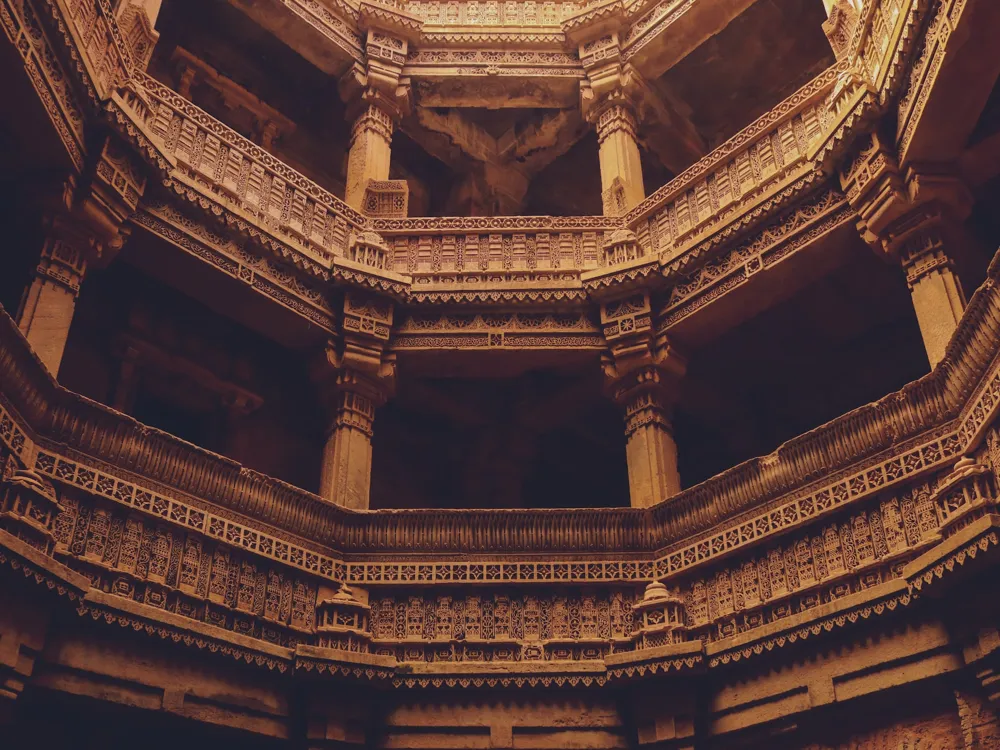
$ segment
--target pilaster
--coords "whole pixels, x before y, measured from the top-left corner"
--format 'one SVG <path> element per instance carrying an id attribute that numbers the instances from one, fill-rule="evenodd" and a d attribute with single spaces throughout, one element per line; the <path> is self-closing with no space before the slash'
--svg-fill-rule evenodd
<path id="1" fill-rule="evenodd" d="M 394 389 L 395 364 L 391 355 L 385 352 L 392 321 L 392 303 L 385 299 L 352 290 L 345 293 L 342 341 L 329 343 L 317 374 L 330 417 L 330 422 L 323 454 L 320 485 L 320 495 L 329 501 L 352 509 L 367 509 L 369 505 L 372 453 L 371 441 L 376 410 L 390 397 Z"/>

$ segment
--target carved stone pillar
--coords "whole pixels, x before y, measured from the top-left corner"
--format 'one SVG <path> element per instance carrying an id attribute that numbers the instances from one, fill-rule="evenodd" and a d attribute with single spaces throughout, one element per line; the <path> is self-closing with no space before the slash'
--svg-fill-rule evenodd
<path id="1" fill-rule="evenodd" d="M 950 257 L 946 252 L 941 230 L 940 216 L 923 214 L 914 218 L 904 236 L 899 241 L 899 256 L 906 274 L 906 279 L 930 365 L 935 366 L 944 356 L 947 345 L 958 324 L 966 305 L 966 301 Z"/>
<path id="2" fill-rule="evenodd" d="M 612 354 L 605 364 L 605 373 L 612 398 L 624 411 L 626 447 L 631 503 L 632 507 L 649 507 L 677 494 L 681 487 L 677 463 L 677 449 L 673 434 L 671 415 L 678 393 L 680 381 L 686 369 L 686 361 L 669 343 L 663 335 L 653 335 L 649 292 L 639 291 L 628 297 L 603 303 L 601 313 L 605 336 Z"/>
<path id="3" fill-rule="evenodd" d="M 22 300 L 18 316 L 18 325 L 38 357 L 52 374 L 57 375 L 74 315 L 76 302 L 85 273 L 93 239 L 83 234 L 57 230 L 53 228 L 43 247 L 41 257 L 32 281 Z"/>
<path id="4" fill-rule="evenodd" d="M 320 496 L 340 505 L 355 509 L 368 509 L 369 501 L 372 454 L 371 441 L 375 411 L 384 401 L 384 397 L 373 384 L 354 371 L 346 370 L 337 375 L 334 393 L 334 414 L 324 449 L 320 488 Z"/>
<path id="5" fill-rule="evenodd" d="M 362 110 L 355 120 L 353 128 L 349 154 L 345 194 L 345 202 L 356 210 L 361 210 L 366 189 L 369 181 L 386 181 L 389 177 L 391 150 L 391 141 L 394 128 L 394 117 L 386 103 L 377 92 L 370 91 L 365 93 L 362 103 Z"/>
<path id="6" fill-rule="evenodd" d="M 108 137 L 104 143 L 97 159 L 79 181 L 74 176 L 66 181 L 48 220 L 47 236 L 34 277 L 22 300 L 18 316 L 19 327 L 40 358 L 53 375 L 57 375 L 72 321 L 79 289 L 88 268 L 108 263 L 121 247 L 129 231 L 123 224 L 136 207 L 145 187 L 145 175 L 129 151 Z"/>
<path id="7" fill-rule="evenodd" d="M 581 111 L 589 122 L 595 126 L 599 141 L 599 154 L 602 183 L 602 199 L 605 215 L 614 215 L 626 211 L 644 199 L 645 194 L 637 135 L 637 122 L 639 118 L 639 103 L 652 96 L 636 70 L 622 59 L 618 20 L 590 12 L 589 7 L 562 23 L 564 31 L 571 40 L 578 43 L 581 62 L 587 77 L 581 84 Z"/>
<path id="8" fill-rule="evenodd" d="M 352 290 L 345 293 L 342 341 L 328 345 L 325 356 L 317 373 L 330 415 L 330 425 L 323 454 L 319 495 L 331 502 L 355 509 L 368 509 L 372 458 L 371 440 L 376 409 L 390 397 L 394 389 L 395 364 L 392 356 L 384 352 L 392 322 L 392 302 Z"/>
<path id="9" fill-rule="evenodd" d="M 841 172 L 840 178 L 849 201 L 859 214 L 858 226 L 863 238 L 879 253 L 897 261 L 902 265 L 929 361 L 932 368 L 943 358 L 948 343 L 958 324 L 966 303 L 953 263 L 954 252 L 947 246 L 957 244 L 961 219 L 968 213 L 971 203 L 968 192 L 959 181 L 948 175 L 900 169 L 889 139 L 884 139 L 876 132 L 864 141 Z"/>
<path id="10" fill-rule="evenodd" d="M 599 155 L 602 183 L 602 201 L 606 215 L 624 212 L 639 203 L 645 198 L 645 194 L 637 135 L 637 118 L 635 109 L 625 96 L 619 93 L 609 97 L 591 118 L 595 123 L 599 141 Z"/>
<path id="11" fill-rule="evenodd" d="M 401 77 L 410 41 L 419 33 L 421 21 L 398 7 L 364 2 L 359 7 L 359 26 L 366 31 L 365 65 L 356 64 L 341 81 L 341 95 L 349 104 L 348 115 L 354 122 L 347 169 L 345 200 L 351 207 L 362 211 L 368 181 L 384 181 L 389 179 L 392 134 L 397 123 L 409 107 L 409 80 Z"/>

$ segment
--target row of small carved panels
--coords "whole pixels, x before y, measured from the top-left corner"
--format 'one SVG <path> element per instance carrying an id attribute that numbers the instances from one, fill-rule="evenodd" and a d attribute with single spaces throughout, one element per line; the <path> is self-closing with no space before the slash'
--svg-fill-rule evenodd
<path id="1" fill-rule="evenodd" d="M 563 331 L 581 333 L 600 333 L 600 329 L 585 313 L 579 312 L 549 313 L 530 313 L 491 312 L 487 313 L 450 313 L 436 314 L 414 313 L 406 315 L 395 329 L 396 333 L 448 333 L 498 331 L 541 332 Z"/>
<path id="2" fill-rule="evenodd" d="M 293 649 L 299 643 L 312 644 L 313 635 L 303 632 L 305 625 L 289 626 L 286 614 L 291 603 L 287 581 L 283 581 L 279 592 L 257 579 L 254 596 L 258 597 L 260 588 L 265 586 L 267 599 L 276 599 L 281 609 L 277 615 L 269 608 L 265 614 L 252 613 L 236 609 L 226 605 L 190 596 L 176 590 L 148 582 L 137 581 L 131 576 L 115 575 L 114 571 L 95 571 L 92 567 L 81 571 L 88 575 L 94 588 L 130 600 L 145 604 L 242 635 Z M 302 607 L 303 601 L 295 600 L 296 613 L 313 612 L 311 603 L 308 609 Z M 315 589 L 308 593 L 315 602 Z M 82 567 L 78 564 L 70 567 Z"/>
<path id="3" fill-rule="evenodd" d="M 347 572 L 342 562 L 306 549 L 166 496 L 139 487 L 134 484 L 43 451 L 39 450 L 34 467 L 36 471 L 59 482 L 78 487 L 123 505 L 149 514 L 171 524 L 204 534 L 208 537 L 329 579 L 343 580 Z"/>
<path id="4" fill-rule="evenodd" d="M 107 0 L 72 0 L 69 4 L 68 21 L 75 31 L 81 56 L 88 64 L 98 96 L 102 98 L 107 96 L 132 76 L 134 64 L 129 46 L 124 41 Z"/>
<path id="5" fill-rule="evenodd" d="M 743 547 L 812 519 L 817 518 L 860 498 L 871 495 L 902 479 L 946 464 L 948 460 L 961 454 L 962 446 L 957 436 L 953 434 L 919 446 L 864 470 L 852 474 L 827 487 L 787 503 L 672 552 L 657 561 L 657 577 L 682 571 L 732 550 Z"/>
<path id="6" fill-rule="evenodd" d="M 890 44 L 899 31 L 898 25 L 904 20 L 903 13 L 913 7 L 923 4 L 921 0 L 870 0 L 863 12 L 867 22 L 858 25 L 857 33 L 860 39 L 861 50 L 855 50 L 860 58 L 861 65 L 869 80 L 877 84 L 881 83 L 880 77 L 885 73 L 891 58 L 895 53 L 895 49 L 890 49 Z"/>
<path id="7" fill-rule="evenodd" d="M 332 558 L 309 551 L 169 498 L 141 489 L 130 483 L 40 451 L 36 461 L 36 470 L 57 480 L 66 482 L 244 548 L 328 578 L 370 583 L 398 580 L 457 581 L 492 580 L 618 580 L 642 580 L 676 573 L 841 506 L 847 502 L 879 490 L 888 483 L 939 464 L 959 452 L 956 438 L 950 436 L 915 449 L 843 480 L 810 496 L 797 499 L 768 513 L 653 561 L 570 563 L 446 563 L 420 564 L 392 563 L 353 563 L 348 566 Z"/>
<path id="8" fill-rule="evenodd" d="M 881 500 L 876 508 L 851 514 L 840 523 L 831 524 L 813 534 L 801 534 L 759 556 L 729 564 L 707 579 L 697 578 L 684 592 L 688 621 L 693 626 L 699 626 L 806 590 L 815 593 L 817 585 L 835 583 L 834 591 L 845 585 L 845 577 L 858 573 L 865 574 L 875 567 L 892 563 L 929 544 L 939 536 L 940 513 L 932 501 L 930 484 L 920 483 L 900 495 Z"/>
<path id="9" fill-rule="evenodd" d="M 676 324 L 744 284 L 759 272 L 768 270 L 833 231 L 846 226 L 854 230 L 857 214 L 842 198 L 819 217 L 809 215 L 816 204 L 810 203 L 796 209 L 790 217 L 786 217 L 777 224 L 764 229 L 751 241 L 738 245 L 720 257 L 696 269 L 683 283 L 674 287 L 659 319 L 658 330 L 667 331 Z"/>
<path id="10" fill-rule="evenodd" d="M 178 590 L 195 600 L 212 603 L 304 630 L 313 628 L 317 587 L 308 579 L 291 576 L 283 566 L 264 562 L 246 553 L 241 554 L 224 544 L 211 544 L 198 532 L 187 532 L 147 517 L 85 498 L 80 500 L 70 491 L 60 497 L 62 511 L 54 518 L 53 529 L 56 553 L 69 556 L 70 563 L 81 563 L 103 581 L 115 581 L 114 594 L 133 589 L 136 582 Z"/>
<path id="11" fill-rule="evenodd" d="M 246 213 L 257 218 L 269 231 L 281 233 L 312 249 L 317 249 L 330 255 L 342 255 L 350 225 L 361 226 L 364 219 L 337 198 L 258 147 L 157 82 L 146 79 L 151 96 L 149 128 L 161 141 L 164 152 L 175 156 L 198 184 L 233 202 Z"/>
<path id="12" fill-rule="evenodd" d="M 556 2 L 549 0 L 538 2 L 531 0 L 469 0 L 442 2 L 430 1 L 412 1 L 404 4 L 407 11 L 421 18 L 428 24 L 457 25 L 507 25 L 518 26 L 559 25 L 561 20 L 578 12 L 581 5 L 577 2 Z"/>
<path id="13" fill-rule="evenodd" d="M 509 642 L 475 643 L 459 642 L 455 643 L 416 643 L 392 645 L 373 643 L 370 650 L 378 655 L 394 657 L 398 662 L 470 662 L 475 663 L 494 662 L 555 661 L 578 661 L 599 660 L 615 650 L 611 643 L 527 642 Z"/>
<path id="14" fill-rule="evenodd" d="M 511 640 L 534 642 L 552 640 L 626 640 L 632 637 L 634 595 L 630 589 L 589 594 L 568 596 L 566 592 L 550 595 L 477 594 L 464 596 L 426 596 L 414 595 L 380 596 L 372 598 L 370 619 L 374 640 L 473 641 Z"/>
<path id="15" fill-rule="evenodd" d="M 426 234 L 415 236 L 393 235 L 391 239 L 393 250 L 393 269 L 402 273 L 454 271 L 525 270 L 567 268 L 577 270 L 596 268 L 599 263 L 604 233 L 589 231 L 543 233 L 443 234 Z"/>
<path id="16" fill-rule="evenodd" d="M 807 107 L 789 120 L 783 122 L 705 177 L 693 184 L 649 217 L 649 242 L 651 251 L 657 253 L 679 247 L 710 227 L 736 213 L 763 194 L 769 186 L 778 182 L 805 158 L 810 145 L 820 140 L 825 132 L 826 103 L 818 102 Z"/>
<path id="17" fill-rule="evenodd" d="M 686 634 L 689 640 L 701 640 L 705 642 L 713 642 L 751 631 L 799 613 L 802 613 L 901 577 L 904 561 L 885 566 L 879 566 L 850 577 L 846 577 L 836 584 L 785 597 L 773 603 L 750 610 L 721 615 L 715 620 L 698 628 L 693 628 Z"/>

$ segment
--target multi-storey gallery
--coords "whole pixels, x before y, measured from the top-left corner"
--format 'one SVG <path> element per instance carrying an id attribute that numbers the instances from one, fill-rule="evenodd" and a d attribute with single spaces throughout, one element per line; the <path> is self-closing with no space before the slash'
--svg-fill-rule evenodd
<path id="1" fill-rule="evenodd" d="M 964 750 L 1000 747 L 1000 254 L 1000 1 L 971 0 L 0 0 L 0 746 L 7 748 L 242 748 Z"/>

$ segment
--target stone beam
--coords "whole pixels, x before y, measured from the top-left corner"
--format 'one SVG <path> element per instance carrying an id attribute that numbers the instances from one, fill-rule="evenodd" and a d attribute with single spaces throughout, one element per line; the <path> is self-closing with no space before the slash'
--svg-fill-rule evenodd
<path id="1" fill-rule="evenodd" d="M 627 61 L 632 63 L 648 80 L 655 79 L 671 68 L 711 37 L 721 32 L 732 21 L 750 7 L 756 0 L 700 0 L 688 4 L 679 12 L 674 4 L 656 4 L 649 14 L 655 17 L 642 32 L 626 34 L 623 40 L 623 53 Z"/>
<path id="2" fill-rule="evenodd" d="M 290 0 L 286 2 L 261 2 L 257 0 L 229 0 L 230 4 L 244 13 L 256 23 L 274 35 L 323 72 L 336 76 L 343 74 L 354 62 L 363 60 L 362 43 L 352 34 L 346 32 L 347 24 L 340 28 L 331 24 L 328 20 L 314 13 L 304 0 Z"/>
<path id="3" fill-rule="evenodd" d="M 993 0 L 970 0 L 957 15 L 940 13 L 932 20 L 927 33 L 923 58 L 929 61 L 926 65 L 915 63 L 911 77 L 911 90 L 900 103 L 897 143 L 901 167 L 928 162 L 949 163 L 960 156 L 974 129 L 1000 74 L 1000 46 L 996 42 L 997 30 L 1000 26 L 1000 5 Z"/>

